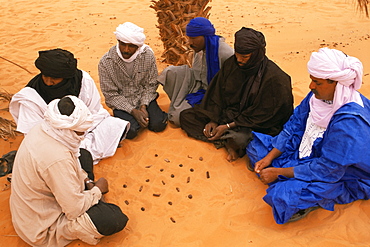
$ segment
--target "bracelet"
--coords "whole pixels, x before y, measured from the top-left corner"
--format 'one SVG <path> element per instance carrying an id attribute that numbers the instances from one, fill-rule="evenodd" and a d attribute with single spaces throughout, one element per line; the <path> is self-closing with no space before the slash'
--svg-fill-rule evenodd
<path id="1" fill-rule="evenodd" d="M 84 183 L 88 184 L 91 183 L 95 184 L 94 181 L 90 179 L 91 180 L 89 180 Z"/>
<path id="2" fill-rule="evenodd" d="M 229 124 L 230 123 L 226 123 L 226 125 L 228 128 L 229 130 L 231 128 Z"/>

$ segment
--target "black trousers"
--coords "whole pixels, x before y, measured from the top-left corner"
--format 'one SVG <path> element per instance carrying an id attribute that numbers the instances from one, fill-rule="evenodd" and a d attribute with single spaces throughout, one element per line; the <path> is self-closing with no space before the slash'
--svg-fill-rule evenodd
<path id="1" fill-rule="evenodd" d="M 97 229 L 99 233 L 105 236 L 111 235 L 120 231 L 125 227 L 128 221 L 128 217 L 124 214 L 123 214 L 121 210 L 117 205 L 100 201 L 99 203 L 91 207 L 86 213 L 87 213 Z M 79 160 L 82 168 L 87 172 L 88 176 L 91 180 L 94 180 L 93 165 L 93 160 L 90 152 L 84 149 L 80 149 L 80 154 Z"/>
<path id="2" fill-rule="evenodd" d="M 117 205 L 103 202 L 104 201 L 99 201 L 99 203 L 93 206 L 86 212 L 94 224 L 98 231 L 101 235 L 108 236 L 123 230 L 127 223 L 129 219 L 121 210 Z"/>
<path id="3" fill-rule="evenodd" d="M 167 113 L 163 112 L 156 102 L 156 100 L 152 100 L 154 101 L 151 101 L 147 108 L 149 119 L 148 129 L 154 132 L 159 132 L 163 131 L 166 127 L 167 125 L 167 120 L 168 118 Z M 127 134 L 126 138 L 128 139 L 132 139 L 136 137 L 141 127 L 134 117 L 129 113 L 125 111 L 116 109 L 112 111 L 114 116 L 130 122 L 130 128 Z"/>

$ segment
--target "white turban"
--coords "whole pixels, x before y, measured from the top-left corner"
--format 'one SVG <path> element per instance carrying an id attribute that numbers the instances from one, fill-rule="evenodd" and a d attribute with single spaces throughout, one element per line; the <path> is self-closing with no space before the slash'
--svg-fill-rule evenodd
<path id="1" fill-rule="evenodd" d="M 307 65 L 309 74 L 316 78 L 333 80 L 338 82 L 335 89 L 333 104 L 329 104 L 317 99 L 313 96 L 310 101 L 311 113 L 314 123 L 321 127 L 326 128 L 334 113 L 345 104 L 352 102 L 357 103 L 363 107 L 363 103 L 359 93 L 356 91 L 361 87 L 363 72 L 363 65 L 357 58 L 349 56 L 338 50 L 326 48 L 320 48 L 318 52 L 313 52 Z"/>
<path id="2" fill-rule="evenodd" d="M 114 33 L 116 36 L 117 40 L 118 40 L 125 43 L 130 43 L 138 46 L 138 48 L 134 54 L 129 58 L 127 59 L 123 58 L 123 57 L 119 49 L 119 44 L 117 41 L 116 50 L 116 51 L 118 55 L 124 62 L 129 63 L 130 63 L 135 60 L 137 56 L 147 50 L 151 50 L 151 49 L 148 45 L 144 44 L 146 37 L 144 33 L 144 29 L 139 27 L 136 25 L 130 22 L 126 22 L 124 23 L 119 25 Z"/>
<path id="3" fill-rule="evenodd" d="M 334 80 L 347 87 L 351 86 L 356 90 L 360 89 L 362 82 L 363 70 L 363 66 L 359 59 L 349 56 L 338 50 L 326 47 L 321 49 L 317 52 L 313 52 L 310 59 L 308 63 L 308 72 L 313 76 L 317 78 Z"/>
<path id="4" fill-rule="evenodd" d="M 48 105 L 44 115 L 44 121 L 42 124 L 42 128 L 46 133 L 66 146 L 73 152 L 76 157 L 80 156 L 79 155 L 79 147 L 81 140 L 82 142 L 83 136 L 76 135 L 75 131 L 80 132 L 84 132 L 91 128 L 93 123 L 93 117 L 91 113 L 88 108 L 83 101 L 78 98 L 74 96 L 64 96 L 70 98 L 74 104 L 75 107 L 72 113 L 68 116 L 60 113 L 58 106 L 60 99 L 56 99 L 50 102 Z"/>
<path id="5" fill-rule="evenodd" d="M 115 34 L 117 39 L 125 43 L 130 43 L 136 45 L 140 48 L 144 43 L 146 37 L 144 33 L 144 29 L 130 22 L 126 22 L 124 23 L 119 25 L 114 33 Z"/>

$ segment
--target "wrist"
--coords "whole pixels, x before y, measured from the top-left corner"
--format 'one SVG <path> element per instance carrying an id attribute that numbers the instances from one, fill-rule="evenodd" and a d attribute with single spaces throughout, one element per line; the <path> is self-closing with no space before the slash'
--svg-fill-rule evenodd
<path id="1" fill-rule="evenodd" d="M 94 186 L 95 188 L 95 182 L 93 180 L 89 179 L 90 180 L 85 180 L 85 188 L 89 190 L 93 188 Z"/>

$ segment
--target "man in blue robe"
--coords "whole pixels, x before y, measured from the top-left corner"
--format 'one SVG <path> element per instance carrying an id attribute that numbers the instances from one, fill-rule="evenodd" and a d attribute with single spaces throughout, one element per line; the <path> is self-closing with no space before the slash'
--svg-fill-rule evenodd
<path id="1" fill-rule="evenodd" d="M 272 207 L 275 220 L 278 224 L 299 220 L 313 210 L 321 207 L 333 211 L 335 204 L 346 204 L 360 199 L 367 200 L 370 195 L 370 101 L 357 91 L 361 86 L 362 82 L 363 68 L 362 64 L 357 58 L 349 56 L 338 50 L 326 48 L 322 48 L 317 52 L 313 52 L 308 63 L 308 71 L 312 80 L 309 87 L 311 91 L 296 109 L 280 134 L 274 137 L 254 132 L 254 139 L 248 146 L 246 150 L 250 160 L 250 168 L 254 165 L 254 170 L 259 176 L 262 182 L 269 185 L 266 195 L 263 199 Z"/>

